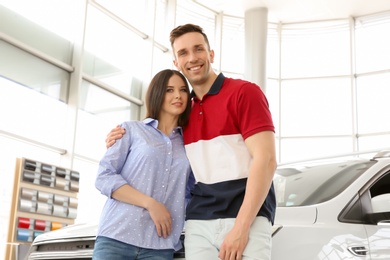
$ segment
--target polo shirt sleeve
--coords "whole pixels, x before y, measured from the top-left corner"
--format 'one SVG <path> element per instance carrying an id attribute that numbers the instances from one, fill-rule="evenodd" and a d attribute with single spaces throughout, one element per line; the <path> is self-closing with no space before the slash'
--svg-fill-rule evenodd
<path id="1" fill-rule="evenodd" d="M 261 89 L 258 85 L 248 82 L 243 85 L 240 89 L 237 99 L 237 106 L 238 124 L 242 135 L 244 139 L 248 138 L 250 136 L 259 132 L 266 131 L 275 131 L 273 122 L 267 98 L 266 97 Z"/>

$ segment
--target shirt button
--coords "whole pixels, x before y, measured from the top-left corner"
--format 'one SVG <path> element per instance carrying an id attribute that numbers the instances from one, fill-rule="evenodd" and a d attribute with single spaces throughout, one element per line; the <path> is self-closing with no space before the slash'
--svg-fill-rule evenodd
<path id="1" fill-rule="evenodd" d="M 199 114 L 204 114 L 201 112 L 199 112 Z"/>

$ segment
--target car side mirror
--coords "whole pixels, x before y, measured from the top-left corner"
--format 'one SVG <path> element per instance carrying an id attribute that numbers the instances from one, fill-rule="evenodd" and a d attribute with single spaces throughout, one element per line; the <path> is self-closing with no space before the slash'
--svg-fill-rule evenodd
<path id="1" fill-rule="evenodd" d="M 390 212 L 390 193 L 385 193 L 387 194 L 383 194 L 373 197 L 371 200 L 373 213 L 386 212 Z"/>
<path id="2" fill-rule="evenodd" d="M 383 194 L 373 197 L 371 200 L 372 209 L 372 213 L 368 214 L 369 220 L 370 218 L 371 223 L 376 224 L 382 226 L 386 226 L 390 225 L 390 193 L 385 193 L 387 194 Z"/>

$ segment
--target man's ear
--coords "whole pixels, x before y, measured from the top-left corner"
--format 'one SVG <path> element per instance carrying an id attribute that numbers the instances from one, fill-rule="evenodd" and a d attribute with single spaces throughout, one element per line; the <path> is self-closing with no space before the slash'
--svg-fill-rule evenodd
<path id="1" fill-rule="evenodd" d="M 175 58 L 173 61 L 174 66 L 179 70 L 177 61 L 176 60 Z"/>
<path id="2" fill-rule="evenodd" d="M 214 63 L 214 54 L 215 56 L 214 50 L 210 50 L 210 62 L 213 63 Z"/>

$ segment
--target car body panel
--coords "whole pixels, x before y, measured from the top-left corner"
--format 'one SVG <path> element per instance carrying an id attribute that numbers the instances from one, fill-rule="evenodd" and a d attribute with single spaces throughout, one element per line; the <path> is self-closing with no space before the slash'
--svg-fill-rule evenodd
<path id="1" fill-rule="evenodd" d="M 337 221 L 323 219 L 319 221 L 313 218 L 313 215 L 317 216 L 316 211 L 322 206 L 318 206 L 305 207 L 303 211 L 302 208 L 279 208 L 276 216 L 275 223 L 283 226 L 281 230 L 273 237 L 272 259 L 283 260 L 281 259 L 298 260 L 331 259 L 370 259 L 368 258 L 356 257 L 354 258 L 348 250 L 348 247 L 363 247 L 368 248 L 368 244 L 364 227 L 360 225 L 350 224 L 341 224 Z M 299 218 L 304 214 L 307 214 L 303 219 Z M 291 252 L 300 252 L 295 254 Z M 291 216 L 293 219 L 288 220 Z M 308 215 L 312 216 L 309 219 Z"/>
<path id="2" fill-rule="evenodd" d="M 82 223 L 80 224 L 76 224 L 72 225 L 53 231 L 44 233 L 38 236 L 34 241 L 36 243 L 43 243 L 46 241 L 51 241 L 59 239 L 63 239 L 72 240 L 72 238 L 79 239 L 85 238 L 88 239 L 92 237 L 94 238 L 96 237 L 97 229 L 97 223 Z"/>
<path id="3" fill-rule="evenodd" d="M 370 256 L 372 260 L 382 259 L 390 259 L 390 221 L 387 222 L 389 223 L 380 224 L 379 226 L 373 225 L 365 225 L 365 227 L 367 234 L 368 240 L 370 247 Z"/>

